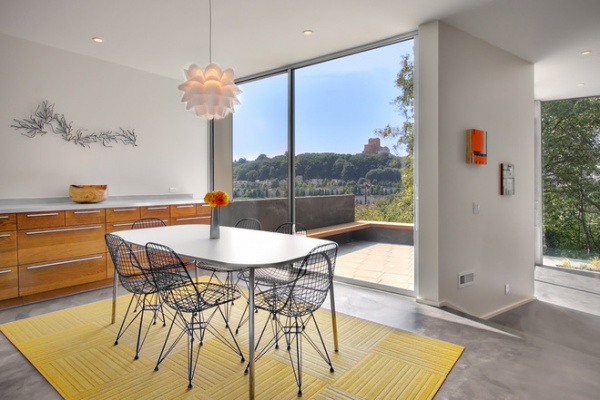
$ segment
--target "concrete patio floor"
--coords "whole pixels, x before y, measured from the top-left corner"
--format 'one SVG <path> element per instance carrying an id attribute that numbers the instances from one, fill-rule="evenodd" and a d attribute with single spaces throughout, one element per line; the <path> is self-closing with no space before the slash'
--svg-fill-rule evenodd
<path id="1" fill-rule="evenodd" d="M 362 241 L 357 241 L 340 245 L 335 272 L 336 277 L 340 277 L 388 286 L 395 288 L 414 291 L 414 246 L 410 245 L 396 244 Z"/>

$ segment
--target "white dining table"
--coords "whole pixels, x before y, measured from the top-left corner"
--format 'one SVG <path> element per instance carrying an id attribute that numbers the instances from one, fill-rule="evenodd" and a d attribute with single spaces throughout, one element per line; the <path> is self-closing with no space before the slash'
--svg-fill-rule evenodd
<path id="1" fill-rule="evenodd" d="M 248 363 L 249 385 L 249 399 L 255 399 L 255 347 L 254 306 L 255 269 L 260 268 L 286 265 L 303 259 L 313 248 L 333 242 L 328 240 L 263 231 L 220 226 L 220 239 L 209 239 L 209 225 L 190 224 L 113 232 L 114 234 L 131 243 L 142 246 L 149 242 L 155 242 L 169 247 L 182 257 L 221 266 L 230 271 L 249 269 L 249 294 L 248 298 L 249 318 L 249 348 Z M 338 352 L 337 326 L 333 286 L 331 284 L 330 295 L 331 312 L 333 328 L 334 350 Z M 116 278 L 113 293 L 112 323 L 114 323 L 116 306 L 116 287 L 117 283 Z"/>

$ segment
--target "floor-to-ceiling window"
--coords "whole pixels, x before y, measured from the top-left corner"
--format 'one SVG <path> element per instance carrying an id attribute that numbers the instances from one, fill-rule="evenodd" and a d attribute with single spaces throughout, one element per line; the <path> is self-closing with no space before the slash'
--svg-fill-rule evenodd
<path id="1" fill-rule="evenodd" d="M 308 64 L 286 69 L 280 74 L 254 78 L 239 85 L 243 92 L 233 118 L 234 201 L 262 201 L 271 211 L 279 207 L 278 199 L 290 199 L 288 218 L 300 222 L 312 222 L 309 208 L 294 208 L 296 198 L 343 196 L 351 201 L 351 218 L 412 224 L 412 187 L 407 193 L 406 186 L 412 186 L 412 140 L 406 137 L 412 134 L 412 100 L 410 113 L 398 99 L 406 94 L 412 97 L 413 38 L 409 37 L 352 53 L 339 55 Z M 363 252 L 362 259 L 348 260 L 346 268 L 337 267 L 336 276 L 410 291 L 414 290 L 414 261 L 412 243 L 406 243 L 404 248 L 398 251 L 398 243 L 354 243 L 354 250 Z M 411 198 L 408 202 L 401 200 L 408 194 Z"/>
<path id="2" fill-rule="evenodd" d="M 541 102 L 541 119 L 542 167 L 541 174 L 543 213 L 543 264 L 576 270 L 600 271 L 600 97 L 584 98 Z"/>

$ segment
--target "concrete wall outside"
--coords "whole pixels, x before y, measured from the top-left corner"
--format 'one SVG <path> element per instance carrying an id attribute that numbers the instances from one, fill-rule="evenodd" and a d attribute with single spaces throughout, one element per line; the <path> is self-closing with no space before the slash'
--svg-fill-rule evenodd
<path id="1" fill-rule="evenodd" d="M 354 195 L 338 195 L 332 196 L 301 197 L 296 199 L 296 208 L 297 222 L 303 223 L 309 229 L 346 223 L 354 221 Z M 287 199 L 282 198 L 264 199 L 238 200 L 232 202 L 221 210 L 221 223 L 225 226 L 234 226 L 239 219 L 248 217 L 258 219 L 261 223 L 263 230 L 273 231 L 281 224 L 288 221 Z"/>

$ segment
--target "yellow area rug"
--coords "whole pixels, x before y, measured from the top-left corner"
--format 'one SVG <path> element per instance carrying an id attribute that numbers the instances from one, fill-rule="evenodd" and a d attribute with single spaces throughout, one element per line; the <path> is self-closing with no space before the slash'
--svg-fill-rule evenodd
<path id="1" fill-rule="evenodd" d="M 113 345 L 128 299 L 123 296 L 118 298 L 117 323 L 110 325 L 111 301 L 107 300 L 1 325 L 0 330 L 53 386 L 65 399 L 243 399 L 248 397 L 248 379 L 244 372 L 245 366 L 235 354 L 215 338 L 208 339 L 202 348 L 192 390 L 187 389 L 187 358 L 185 337 L 155 373 L 154 366 L 167 330 L 160 324 L 152 326 L 138 360 L 133 360 L 137 325 L 125 333 L 118 346 Z M 334 354 L 330 312 L 323 308 L 317 314 L 317 319 L 325 337 L 335 370 L 334 374 L 307 342 L 303 347 L 303 399 L 432 399 L 464 349 L 460 346 L 414 334 L 338 313 L 339 352 Z M 296 399 L 297 387 L 285 347 L 270 352 L 256 363 L 256 393 L 258 399 Z M 246 324 L 237 337 L 246 356 L 248 332 Z M 233 309 L 232 321 L 238 322 L 244 301 L 239 300 Z M 257 315 L 257 335 L 267 314 L 261 311 Z M 213 321 L 217 327 L 223 328 L 222 320 L 217 314 Z"/>

